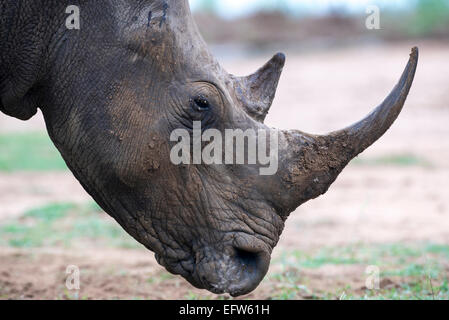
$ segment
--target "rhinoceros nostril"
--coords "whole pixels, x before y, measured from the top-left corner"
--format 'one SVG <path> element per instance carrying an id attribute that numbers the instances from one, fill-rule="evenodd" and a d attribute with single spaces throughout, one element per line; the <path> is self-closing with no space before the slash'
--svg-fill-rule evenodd
<path id="1" fill-rule="evenodd" d="M 243 267 L 254 269 L 253 268 L 257 267 L 258 263 L 260 259 L 260 253 L 256 252 L 253 252 L 239 248 L 235 247 L 235 256 L 238 261 L 242 264 L 242 268 Z"/>

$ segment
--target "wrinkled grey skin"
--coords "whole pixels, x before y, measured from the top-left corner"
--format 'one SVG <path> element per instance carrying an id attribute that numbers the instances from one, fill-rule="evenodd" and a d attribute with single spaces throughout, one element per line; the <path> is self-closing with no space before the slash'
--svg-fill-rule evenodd
<path id="1" fill-rule="evenodd" d="M 191 129 L 193 120 L 202 121 L 202 128 L 214 128 L 223 132 L 225 128 L 274 130 L 264 125 L 263 121 L 271 105 L 284 63 L 284 54 L 278 54 L 255 74 L 248 77 L 238 78 L 227 73 L 210 54 L 194 23 L 186 0 L 77 0 L 0 0 L 0 76 L 1 112 L 25 120 L 33 116 L 39 107 L 43 112 L 49 135 L 73 173 L 87 191 L 129 234 L 156 254 L 157 261 L 171 272 L 182 276 L 195 286 L 217 293 L 228 292 L 236 297 L 254 290 L 267 272 L 271 253 L 278 241 L 289 213 L 301 204 L 324 193 L 349 161 L 379 138 L 391 125 L 401 110 L 413 81 L 418 55 L 415 48 L 399 83 L 385 101 L 365 119 L 345 129 L 323 136 L 310 135 L 299 131 L 279 131 L 279 170 L 275 176 L 260 176 L 258 166 L 232 165 L 191 165 L 175 166 L 170 161 L 170 133 L 177 128 Z M 78 5 L 81 10 L 81 30 L 67 30 L 65 25 L 67 5 Z M 198 111 L 193 101 L 200 95 L 208 100 L 208 110 Z"/>

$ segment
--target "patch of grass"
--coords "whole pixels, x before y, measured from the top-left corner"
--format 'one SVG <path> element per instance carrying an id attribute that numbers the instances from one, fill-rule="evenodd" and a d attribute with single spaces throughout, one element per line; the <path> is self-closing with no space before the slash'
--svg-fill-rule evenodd
<path id="1" fill-rule="evenodd" d="M 175 277 L 175 276 L 167 272 L 164 272 L 160 274 L 159 277 L 158 277 L 160 281 L 164 281 L 172 279 L 176 278 Z"/>
<path id="2" fill-rule="evenodd" d="M 26 211 L 21 218 L 11 221 L 4 225 L 0 225 L 0 240 L 6 241 L 11 247 L 38 247 L 44 245 L 46 239 L 53 239 L 53 229 L 52 231 L 53 222 L 66 216 L 69 211 L 76 207 L 72 204 L 50 204 L 45 206 Z"/>
<path id="3" fill-rule="evenodd" d="M 298 271 L 294 269 L 291 269 L 281 273 L 275 274 L 268 278 L 268 281 L 273 281 L 277 283 L 278 290 L 271 298 L 275 300 L 289 300 L 301 298 L 306 296 L 313 299 L 313 295 L 312 293 L 303 282 L 299 275 Z"/>
<path id="4" fill-rule="evenodd" d="M 285 251 L 272 261 L 272 267 L 279 271 L 270 273 L 264 281 L 265 288 L 271 288 L 268 297 L 272 299 L 394 299 L 449 299 L 448 269 L 449 245 L 438 243 L 424 243 L 404 244 L 400 243 L 372 244 L 357 243 L 349 246 L 336 246 L 304 251 L 300 250 Z M 113 220 L 100 210 L 98 206 L 91 203 L 83 205 L 68 203 L 56 203 L 26 211 L 21 217 L 0 224 L 0 245 L 18 247 L 63 247 L 84 246 L 100 248 L 110 247 L 127 248 L 143 248 L 133 239 Z M 367 266 L 379 266 L 381 286 L 380 290 L 369 290 L 363 288 L 367 276 L 364 272 Z M 350 284 L 346 284 L 346 278 L 332 279 L 336 275 L 326 274 L 318 269 L 329 265 L 338 266 L 337 271 L 352 265 L 357 272 L 349 277 Z M 162 282 L 176 282 L 178 278 L 165 271 L 147 277 L 146 283 L 156 285 Z M 213 299 L 226 299 L 226 296 L 203 295 L 190 292 L 185 298 L 194 300 Z M 322 288 L 323 277 L 329 277 L 329 287 L 318 289 L 313 281 L 317 281 L 317 274 Z M 382 280 L 389 280 L 386 285 Z M 120 270 L 120 275 L 126 274 Z"/>
<path id="5" fill-rule="evenodd" d="M 275 300 L 296 300 L 299 298 L 297 290 L 293 288 L 284 288 L 273 296 L 272 299 Z"/>
<path id="6" fill-rule="evenodd" d="M 41 207 L 32 209 L 24 213 L 23 217 L 30 217 L 49 222 L 65 217 L 69 211 L 75 209 L 76 205 L 69 203 L 55 203 L 51 204 Z"/>
<path id="7" fill-rule="evenodd" d="M 447 286 L 447 278 L 439 286 L 436 281 L 429 278 L 422 277 L 417 279 L 402 283 L 397 287 L 386 290 L 372 291 L 367 291 L 365 295 L 360 298 L 365 299 L 390 300 L 449 300 L 449 294 Z M 357 296 L 353 298 L 361 299 Z"/>
<path id="8" fill-rule="evenodd" d="M 428 244 L 427 246 L 426 244 L 425 251 L 428 253 L 440 254 L 446 256 L 444 257 L 449 257 L 449 245 L 435 244 Z"/>
<path id="9" fill-rule="evenodd" d="M 196 301 L 197 300 L 203 300 L 201 296 L 197 294 L 190 291 L 190 292 L 187 293 L 185 297 L 186 300 Z"/>
<path id="10" fill-rule="evenodd" d="M 119 238 L 123 232 L 123 230 L 116 227 L 116 225 L 108 223 L 103 219 L 97 216 L 86 216 L 82 219 L 76 219 L 73 223 L 70 231 L 67 237 L 74 238 L 78 238 L 82 237 L 91 239 L 93 240 L 98 238 L 115 239 Z"/>
<path id="11" fill-rule="evenodd" d="M 423 275 L 426 275 L 434 278 L 438 277 L 441 271 L 441 267 L 436 263 L 411 263 L 396 269 L 390 270 L 385 271 L 381 273 L 381 276 L 390 276 L 411 277 L 419 277 Z"/>
<path id="12" fill-rule="evenodd" d="M 199 301 L 200 299 L 201 301 L 208 300 L 233 300 L 233 298 L 229 296 L 225 295 L 214 295 L 210 294 L 206 295 L 197 294 L 191 291 L 189 291 L 184 297 L 185 300 Z"/>
<path id="13" fill-rule="evenodd" d="M 46 225 L 40 224 L 38 228 L 25 227 L 22 232 L 13 234 L 13 236 L 7 237 L 7 242 L 9 246 L 14 247 L 26 248 L 35 247 L 39 247 L 44 245 L 44 241 L 47 235 L 49 234 L 50 230 Z"/>
<path id="14" fill-rule="evenodd" d="M 152 277 L 150 277 L 146 279 L 146 281 L 148 284 L 152 284 L 156 283 L 156 279 Z"/>
<path id="15" fill-rule="evenodd" d="M 24 225 L 12 223 L 4 225 L 0 228 L 0 232 L 12 234 L 20 234 L 28 231 L 29 229 L 29 227 Z"/>
<path id="16" fill-rule="evenodd" d="M 279 258 L 272 261 L 281 271 L 270 274 L 266 280 L 273 289 L 270 295 L 272 299 L 343 299 L 347 300 L 356 299 L 449 299 L 449 286 L 447 278 L 449 246 L 444 244 L 424 243 L 404 245 L 399 243 L 371 245 L 358 244 L 342 247 L 329 247 L 307 252 L 296 250 L 282 252 Z M 313 288 L 313 279 L 306 276 L 313 270 L 326 265 L 334 265 L 338 266 L 359 265 L 360 274 L 355 274 L 352 278 L 358 278 L 360 283 L 357 288 L 352 288 L 348 285 L 330 292 L 316 292 Z M 377 266 L 380 270 L 380 281 L 388 279 L 387 284 L 382 284 L 380 290 L 361 290 L 368 276 L 364 272 L 368 266 Z"/>
<path id="17" fill-rule="evenodd" d="M 320 254 L 316 256 L 311 258 L 310 260 L 306 260 L 302 262 L 302 266 L 306 268 L 317 268 L 327 264 L 338 265 L 343 265 L 356 264 L 360 262 L 356 259 L 349 257 L 328 256 L 324 253 L 320 253 Z"/>
<path id="18" fill-rule="evenodd" d="M 414 166 L 427 167 L 431 167 L 432 165 L 428 160 L 418 156 L 411 154 L 398 154 L 394 155 L 390 155 L 372 158 L 356 158 L 351 162 L 355 165 L 376 166 L 392 166 L 405 167 Z"/>
<path id="19" fill-rule="evenodd" d="M 185 295 L 184 299 L 187 300 L 197 301 L 202 300 L 200 301 L 209 300 L 232 300 L 232 298 L 228 298 L 223 295 L 213 296 L 215 295 L 202 295 L 194 293 L 190 291 Z"/>
<path id="20" fill-rule="evenodd" d="M 37 132 L 33 133 L 18 133 L 0 134 L 0 171 L 5 171 L 9 172 L 16 171 L 39 171 L 62 170 L 67 170 L 67 167 L 61 156 L 46 133 Z"/>
<path id="21" fill-rule="evenodd" d="M 414 14 L 412 17 L 413 23 L 409 24 L 408 28 L 408 32 L 416 36 L 423 36 L 431 34 L 437 34 L 446 33 L 447 31 L 449 16 L 449 1 L 445 0 L 418 0 L 417 3 Z"/>
<path id="22" fill-rule="evenodd" d="M 382 244 L 377 246 L 373 248 L 379 250 L 379 255 L 383 256 L 404 257 L 418 257 L 422 254 L 423 250 L 426 251 L 426 249 L 421 247 L 413 247 L 397 243 L 393 243 L 395 244 Z"/>
<path id="23" fill-rule="evenodd" d="M 363 262 L 356 258 L 354 254 L 354 248 L 350 247 L 334 248 L 323 248 L 316 252 L 312 253 L 308 253 L 297 250 L 285 252 L 282 254 L 280 258 L 275 260 L 285 266 L 290 266 L 306 268 L 318 268 L 322 266 L 327 264 L 340 265 L 357 264 Z"/>
<path id="24" fill-rule="evenodd" d="M 19 218 L 6 222 L 0 226 L 0 245 L 16 247 L 26 247 L 30 248 L 47 246 L 54 247 L 70 247 L 74 245 L 82 245 L 125 248 L 141 248 L 141 245 L 133 239 L 112 219 L 103 212 L 98 210 L 96 205 L 89 204 L 85 205 L 79 205 L 71 203 L 55 203 L 27 211 Z"/>

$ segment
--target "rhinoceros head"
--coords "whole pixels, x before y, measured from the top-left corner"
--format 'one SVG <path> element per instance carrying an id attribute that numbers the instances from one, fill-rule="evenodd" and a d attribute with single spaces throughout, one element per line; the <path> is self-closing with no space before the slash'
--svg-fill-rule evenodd
<path id="1" fill-rule="evenodd" d="M 41 11 L 48 19 L 30 20 L 38 27 L 42 21 L 52 21 L 39 28 L 26 28 L 27 19 L 17 19 L 16 44 L 2 60 L 9 68 L 2 93 L 2 111 L 22 119 L 30 118 L 39 106 L 44 115 L 49 134 L 76 178 L 109 215 L 116 219 L 130 235 L 156 254 L 157 261 L 171 272 L 182 276 L 195 286 L 217 293 L 227 292 L 235 296 L 247 293 L 255 289 L 268 270 L 272 249 L 276 246 L 288 215 L 303 203 L 324 193 L 349 161 L 382 136 L 400 113 L 412 83 L 417 63 L 417 50 L 413 49 L 410 60 L 398 84 L 382 104 L 363 120 L 347 128 L 325 135 L 313 135 L 298 131 L 281 131 L 267 127 L 263 122 L 271 105 L 285 60 L 284 54 L 279 53 L 254 74 L 247 77 L 229 75 L 209 52 L 194 23 L 186 0 L 145 0 L 79 1 L 81 23 L 80 30 L 69 30 L 64 26 L 66 1 L 57 1 L 47 10 L 38 9 L 42 1 L 27 2 L 20 14 L 25 15 Z M 257 150 L 267 151 L 275 165 L 248 161 L 237 163 L 238 149 L 227 161 L 208 163 L 194 157 L 195 134 L 206 132 L 225 135 L 227 130 L 243 133 L 254 132 L 259 136 Z M 173 161 L 173 150 L 181 140 L 175 133 L 187 132 L 191 147 L 180 162 Z M 202 150 L 212 143 L 211 137 L 199 143 Z M 245 149 L 250 148 L 250 133 L 246 138 Z M 37 44 L 25 50 L 30 42 Z"/>

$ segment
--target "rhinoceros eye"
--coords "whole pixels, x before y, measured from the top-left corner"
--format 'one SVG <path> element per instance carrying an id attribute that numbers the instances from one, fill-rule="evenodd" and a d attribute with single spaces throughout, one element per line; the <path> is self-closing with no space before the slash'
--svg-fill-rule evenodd
<path id="1" fill-rule="evenodd" d="M 204 95 L 197 95 L 193 100 L 193 107 L 198 111 L 204 111 L 209 110 L 210 106 L 210 104 L 209 102 Z"/>

